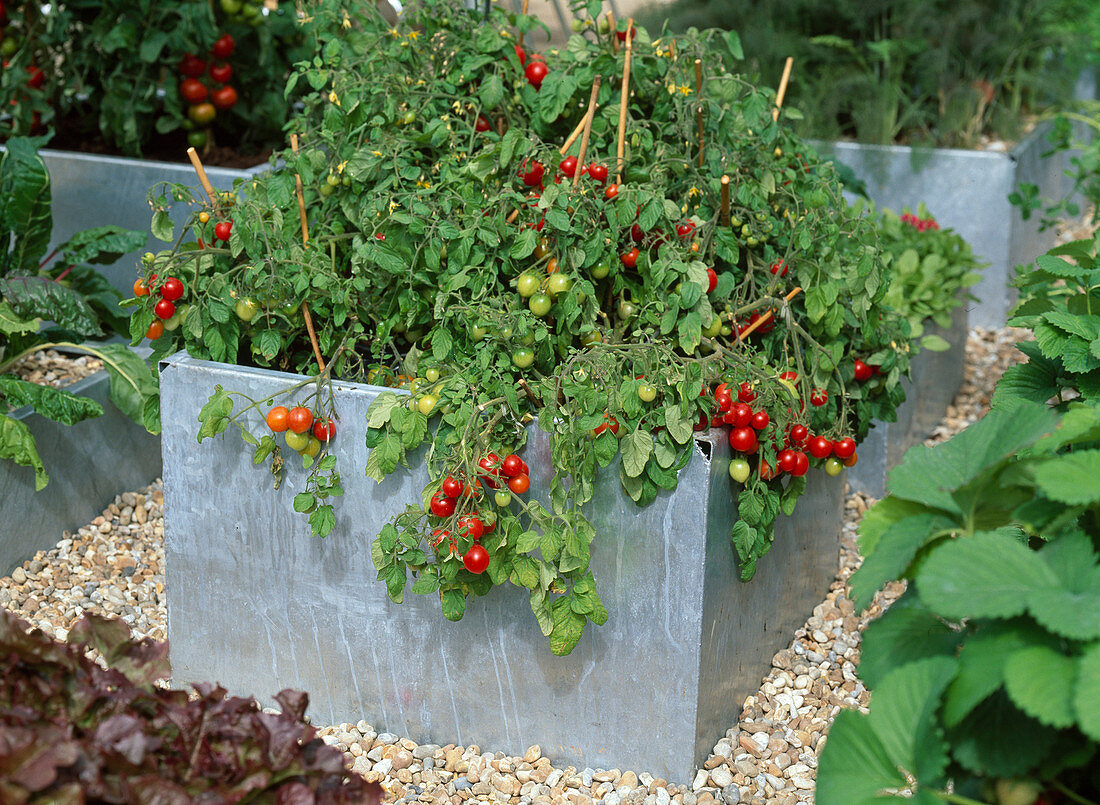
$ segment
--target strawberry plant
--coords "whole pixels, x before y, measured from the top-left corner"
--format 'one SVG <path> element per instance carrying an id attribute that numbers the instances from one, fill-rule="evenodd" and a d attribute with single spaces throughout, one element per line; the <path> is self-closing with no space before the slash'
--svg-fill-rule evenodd
<path id="1" fill-rule="evenodd" d="M 104 332 L 121 333 L 128 323 L 119 306 L 121 296 L 89 263 L 112 263 L 122 254 L 142 246 L 146 235 L 109 226 L 76 233 L 47 256 L 51 230 L 49 176 L 32 140 L 10 139 L 0 160 L 0 274 L 0 407 L 0 457 L 34 469 L 37 490 L 45 487 L 49 476 L 38 454 L 33 435 L 23 422 L 5 415 L 9 409 L 29 405 L 41 415 L 67 425 L 104 413 L 96 401 L 59 389 L 23 381 L 8 371 L 27 354 L 59 346 L 95 355 L 102 360 L 110 375 L 112 401 L 125 413 L 154 432 L 159 432 L 157 382 L 144 362 L 122 344 L 90 344 L 86 340 L 106 337 Z"/>
<path id="2" fill-rule="evenodd" d="M 0 761 L 0 795 L 9 803 L 44 802 L 307 802 L 322 805 L 378 805 L 383 795 L 381 787 L 351 772 L 339 748 L 325 745 L 305 719 L 308 695 L 287 689 L 274 696 L 282 712 L 262 712 L 257 700 L 226 696 L 224 688 L 203 682 L 190 691 L 169 689 L 164 683 L 169 675 L 167 644 L 133 640 L 125 622 L 87 614 L 69 631 L 67 644 L 55 641 L 6 610 L 0 611 Z M 87 655 L 90 648 L 99 652 L 102 665 Z"/>
<path id="3" fill-rule="evenodd" d="M 218 389 L 200 416 L 203 438 L 237 424 L 259 460 L 283 470 L 283 446 L 300 453 L 312 473 L 294 503 L 321 536 L 332 529 L 335 461 L 324 443 L 314 448 L 288 425 L 292 406 L 337 423 L 337 439 L 364 438 L 360 423 L 342 422 L 332 405 L 331 377 L 397 388 L 379 393 L 366 422 L 367 475 L 379 481 L 413 460 L 424 460 L 432 479 L 421 495 L 380 532 L 371 550 L 377 568 L 395 602 L 406 592 L 438 594 L 446 617 L 461 618 L 467 599 L 507 582 L 530 590 L 532 611 L 557 654 L 571 651 L 587 622 L 607 618 L 588 559 L 595 530 L 583 513 L 598 472 L 616 471 L 626 494 L 642 506 L 676 485 L 678 471 L 693 457 L 695 433 L 717 427 L 740 457 L 730 467 L 740 514 L 730 533 L 746 581 L 769 546 L 776 517 L 792 510 L 812 466 L 834 474 L 857 460 L 856 445 L 874 418 L 888 418 L 903 396 L 898 381 L 908 366 L 908 324 L 883 304 L 888 278 L 873 223 L 844 205 L 835 171 L 772 117 L 773 96 L 730 71 L 740 51 L 736 38 L 711 31 L 656 41 L 642 28 L 612 32 L 585 15 L 566 48 L 539 53 L 517 42 L 538 21 L 492 8 L 485 18 L 446 0 L 407 7 L 397 27 L 367 7 L 350 16 L 336 4 L 313 9 L 321 50 L 291 78 L 288 93 L 307 88 L 296 125 L 302 148 L 281 152 L 285 165 L 237 185 L 233 194 L 195 198 L 179 185 L 152 190 L 154 233 L 175 246 L 151 257 L 141 274 L 150 294 L 132 299 L 131 336 L 136 344 L 162 319 L 152 344 L 156 357 L 184 347 L 195 357 L 319 374 L 269 400 L 253 400 Z M 532 426 L 550 434 L 551 480 L 539 488 L 521 463 Z M 166 210 L 177 199 L 197 204 L 177 237 Z M 160 309 L 168 277 L 183 282 L 185 306 Z"/>

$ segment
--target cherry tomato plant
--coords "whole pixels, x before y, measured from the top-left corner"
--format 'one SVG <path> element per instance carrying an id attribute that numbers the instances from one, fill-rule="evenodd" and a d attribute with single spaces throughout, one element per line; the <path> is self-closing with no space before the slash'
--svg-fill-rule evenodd
<path id="1" fill-rule="evenodd" d="M 516 31 L 537 31 L 537 20 L 496 9 L 474 15 L 450 0 L 428 0 L 407 8 L 397 26 L 366 6 L 351 16 L 323 6 L 315 14 L 321 51 L 291 78 L 288 93 L 307 87 L 297 122 L 302 148 L 278 154 L 286 163 L 211 201 L 175 185 L 153 190 L 154 233 L 173 244 L 142 268 L 145 285 L 156 288 L 152 275 L 179 277 L 188 289 L 189 311 L 179 326 L 153 341 L 154 357 L 184 347 L 196 357 L 302 372 L 315 372 L 316 358 L 300 309 L 307 304 L 328 376 L 397 388 L 379 394 L 368 415 L 366 475 L 382 482 L 424 445 L 430 480 L 421 497 L 384 528 L 372 545 L 375 564 L 393 599 L 400 602 L 411 575 L 413 592 L 438 594 L 446 617 L 461 618 L 467 598 L 507 582 L 529 589 L 532 610 L 555 653 L 569 653 L 588 622 L 607 618 L 588 559 L 596 530 L 584 514 L 599 475 L 616 461 L 622 489 L 641 506 L 677 485 L 678 471 L 692 459 L 697 431 L 729 427 L 741 456 L 731 470 L 740 516 L 730 532 L 746 581 L 769 548 L 777 514 L 792 511 L 809 471 L 843 459 L 833 446 L 863 438 L 873 418 L 889 419 L 903 396 L 898 381 L 907 368 L 908 323 L 882 304 L 888 278 L 873 223 L 845 206 L 834 169 L 771 117 L 773 95 L 738 76 L 736 38 L 716 32 L 691 33 L 666 42 L 636 30 L 622 161 L 616 143 L 626 43 L 588 17 L 561 51 L 517 47 Z M 549 435 L 552 466 L 512 475 L 535 426 Z M 586 152 L 561 146 L 582 121 L 596 76 L 602 77 Z M 133 299 L 132 337 L 140 342 L 155 318 L 155 294 Z M 178 198 L 196 205 L 178 238 L 166 210 Z M 310 239 L 303 243 L 295 188 L 301 178 Z M 694 59 L 706 64 L 702 94 L 695 93 Z M 730 176 L 730 209 L 720 207 L 721 176 Z M 233 313 L 242 298 L 255 304 L 254 316 Z M 857 360 L 873 374 L 857 381 Z M 337 438 L 358 438 L 349 422 Z M 821 439 L 820 456 L 806 444 Z"/>

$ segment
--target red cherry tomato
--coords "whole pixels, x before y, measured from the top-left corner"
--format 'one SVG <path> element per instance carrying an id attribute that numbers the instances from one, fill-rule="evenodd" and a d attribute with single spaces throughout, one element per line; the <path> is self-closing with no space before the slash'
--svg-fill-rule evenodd
<path id="1" fill-rule="evenodd" d="M 222 84 L 227 84 L 231 79 L 233 71 L 231 65 L 227 63 L 212 64 L 209 71 L 211 79 L 217 83 Z"/>
<path id="2" fill-rule="evenodd" d="M 842 460 L 850 457 L 855 454 L 856 448 L 856 443 L 850 436 L 839 440 L 832 445 L 832 453 Z"/>
<path id="3" fill-rule="evenodd" d="M 799 424 L 792 427 L 790 433 L 790 441 L 794 444 L 800 444 L 804 442 L 808 435 L 808 429 L 803 425 Z"/>
<path id="4" fill-rule="evenodd" d="M 214 233 L 216 238 L 223 241 L 228 241 L 230 238 L 232 230 L 232 223 L 227 221 L 222 221 L 215 225 Z"/>
<path id="5" fill-rule="evenodd" d="M 791 473 L 796 466 L 795 451 L 786 449 L 779 452 L 777 456 L 777 467 L 779 471 Z"/>
<path id="6" fill-rule="evenodd" d="M 817 436 L 809 440 L 807 447 L 811 455 L 815 458 L 822 459 L 827 457 L 831 454 L 833 445 L 831 441 L 826 438 L 821 436 Z"/>
<path id="7" fill-rule="evenodd" d="M 176 308 L 173 302 L 165 299 L 161 299 L 156 304 L 154 308 L 154 313 L 159 319 L 166 320 L 172 317 L 175 313 Z"/>
<path id="8" fill-rule="evenodd" d="M 484 535 L 484 525 L 480 518 L 475 515 L 464 515 L 458 519 L 456 526 L 456 530 L 459 535 L 464 536 L 476 542 Z"/>
<path id="9" fill-rule="evenodd" d="M 853 365 L 855 379 L 860 382 L 865 381 L 871 377 L 873 373 L 871 367 L 866 364 L 862 360 L 856 359 Z"/>
<path id="10" fill-rule="evenodd" d="M 226 110 L 232 108 L 238 101 L 238 94 L 234 87 L 226 85 L 216 90 L 211 94 L 211 100 L 214 106 L 219 109 Z"/>
<path id="11" fill-rule="evenodd" d="M 206 62 L 190 52 L 182 57 L 179 67 L 180 73 L 186 77 L 193 78 L 199 78 L 206 70 Z"/>
<path id="12" fill-rule="evenodd" d="M 713 268 L 707 267 L 708 281 L 708 285 L 707 294 L 711 293 L 716 289 L 718 278 L 717 274 Z"/>
<path id="13" fill-rule="evenodd" d="M 578 159 L 574 156 L 571 155 L 564 158 L 559 164 L 559 168 L 564 175 L 572 179 L 576 172 L 578 164 Z"/>
<path id="14" fill-rule="evenodd" d="M 758 444 L 756 432 L 748 427 L 742 427 L 731 430 L 729 437 L 731 448 L 738 452 L 745 453 L 754 453 L 758 448 Z"/>
<path id="15" fill-rule="evenodd" d="M 621 262 L 628 268 L 632 269 L 636 267 L 638 258 L 640 254 L 638 247 L 634 247 L 626 253 L 621 254 Z"/>
<path id="16" fill-rule="evenodd" d="M 525 49 L 521 45 L 517 44 L 513 46 L 515 53 L 521 65 L 522 66 L 526 65 L 527 59 L 527 55 Z"/>
<path id="17" fill-rule="evenodd" d="M 595 181 L 602 183 L 606 181 L 608 174 L 608 170 L 606 166 L 595 163 L 590 163 L 588 166 L 588 175 Z"/>
<path id="18" fill-rule="evenodd" d="M 501 470 L 505 476 L 512 478 L 524 473 L 523 463 L 519 456 L 514 454 L 510 454 L 503 459 L 501 466 Z"/>
<path id="19" fill-rule="evenodd" d="M 619 184 L 613 184 L 608 186 L 605 190 L 605 198 L 608 200 L 614 200 L 619 193 Z"/>
<path id="20" fill-rule="evenodd" d="M 288 413 L 288 428 L 295 433 L 305 433 L 309 431 L 313 424 L 314 419 L 313 414 L 308 408 L 301 406 L 296 406 Z"/>
<path id="21" fill-rule="evenodd" d="M 788 272 L 788 268 L 784 260 L 779 260 L 771 265 L 770 270 L 771 274 L 780 276 L 781 277 L 785 276 Z"/>
<path id="22" fill-rule="evenodd" d="M 524 184 L 528 186 L 535 186 L 541 183 L 545 171 L 544 167 L 540 162 L 532 161 L 528 167 L 526 160 L 524 164 L 521 168 L 521 174 Z"/>
<path id="23" fill-rule="evenodd" d="M 753 429 L 757 431 L 762 431 L 767 427 L 770 421 L 769 414 L 765 411 L 758 411 L 752 415 L 750 424 Z"/>
<path id="24" fill-rule="evenodd" d="M 490 558 L 488 552 L 483 546 L 474 544 L 466 553 L 463 558 L 464 567 L 470 572 L 474 574 L 479 575 L 485 571 L 489 566 Z"/>
<path id="25" fill-rule="evenodd" d="M 530 481 L 529 476 L 525 474 L 521 474 L 511 478 L 508 483 L 508 486 L 511 491 L 516 494 L 525 494 L 528 490 L 530 486 Z"/>
<path id="26" fill-rule="evenodd" d="M 323 420 L 319 419 L 314 422 L 312 429 L 312 433 L 322 443 L 330 441 L 335 438 L 335 422 L 331 419 Z"/>
<path id="27" fill-rule="evenodd" d="M 724 390 L 716 391 L 715 398 L 719 412 L 729 412 L 733 404 L 731 395 L 728 390 Z"/>
<path id="28" fill-rule="evenodd" d="M 754 415 L 750 406 L 747 403 L 739 402 L 732 406 L 730 413 L 733 415 L 733 420 L 730 424 L 734 424 L 734 427 L 741 428 L 752 426 Z"/>
<path id="29" fill-rule="evenodd" d="M 172 302 L 179 300 L 184 294 L 184 287 L 181 281 L 174 277 L 169 277 L 161 287 L 160 292 L 162 298 Z"/>
<path id="30" fill-rule="evenodd" d="M 206 100 L 208 96 L 208 89 L 202 82 L 195 78 L 187 78 L 180 83 L 179 91 L 181 96 L 187 103 L 194 104 L 199 104 Z"/>
<path id="31" fill-rule="evenodd" d="M 806 454 L 800 451 L 796 451 L 794 455 L 796 463 L 794 468 L 791 472 L 792 476 L 799 477 L 804 476 L 807 472 L 809 468 L 809 460 Z"/>
<path id="32" fill-rule="evenodd" d="M 278 433 L 285 432 L 287 428 L 289 411 L 285 406 L 275 406 L 266 414 L 266 422 L 269 428 L 274 432 Z"/>
<path id="33" fill-rule="evenodd" d="M 155 340 L 160 338 L 164 333 L 164 326 L 162 322 L 158 320 L 151 323 L 147 329 L 146 336 L 149 340 Z"/>
<path id="34" fill-rule="evenodd" d="M 810 395 L 810 401 L 813 406 L 822 406 L 826 404 L 828 400 L 828 394 L 826 390 L 815 388 Z"/>
<path id="35" fill-rule="evenodd" d="M 460 496 L 463 490 L 463 484 L 452 476 L 448 476 L 442 483 L 442 493 L 449 498 L 456 499 Z"/>
<path id="36" fill-rule="evenodd" d="M 45 76 L 42 70 L 38 67 L 34 65 L 26 67 L 26 71 L 29 75 L 27 82 L 27 86 L 33 89 L 39 89 L 45 84 Z"/>
<path id="37" fill-rule="evenodd" d="M 542 82 L 549 73 L 549 69 L 545 63 L 533 60 L 525 66 L 525 75 L 528 81 L 536 90 L 540 89 Z"/>
<path id="38" fill-rule="evenodd" d="M 214 43 L 211 51 L 213 56 L 219 59 L 226 60 L 233 54 L 235 47 L 235 40 L 230 34 L 225 34 Z"/>
<path id="39" fill-rule="evenodd" d="M 140 277 L 133 283 L 133 293 L 135 297 L 147 296 L 149 293 L 148 288 L 144 280 Z"/>
<path id="40" fill-rule="evenodd" d="M 739 401 L 750 404 L 757 398 L 752 384 L 747 381 L 740 383 L 738 397 Z"/>
<path id="41" fill-rule="evenodd" d="M 480 132 L 485 132 L 489 131 L 491 127 L 489 121 L 482 115 L 479 114 L 475 122 L 475 131 Z"/>
<path id="42" fill-rule="evenodd" d="M 455 508 L 455 501 L 441 493 L 435 493 L 432 497 L 430 503 L 430 510 L 433 515 L 437 517 L 444 518 L 449 517 L 454 514 Z"/>

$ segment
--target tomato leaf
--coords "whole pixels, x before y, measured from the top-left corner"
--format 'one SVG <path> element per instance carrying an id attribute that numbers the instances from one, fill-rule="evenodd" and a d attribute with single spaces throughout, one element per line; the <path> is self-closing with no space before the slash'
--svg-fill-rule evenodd
<path id="1" fill-rule="evenodd" d="M 34 469 L 36 491 L 43 489 L 49 481 L 49 477 L 38 454 L 34 438 L 29 429 L 22 421 L 0 414 L 0 458 L 9 459 L 20 465 Z"/>

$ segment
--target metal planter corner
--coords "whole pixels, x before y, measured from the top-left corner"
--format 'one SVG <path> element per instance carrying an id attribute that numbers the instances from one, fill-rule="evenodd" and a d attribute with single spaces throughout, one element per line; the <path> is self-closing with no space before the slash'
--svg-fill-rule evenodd
<path id="1" fill-rule="evenodd" d="M 786 645 L 830 586 L 837 568 L 843 492 L 841 479 L 815 472 L 794 516 L 779 519 L 773 548 L 752 583 L 740 584 L 728 535 L 735 513 L 728 471 L 729 445 L 717 435 L 701 439 L 675 493 L 662 493 L 650 507 L 639 508 L 623 494 L 614 471 L 602 476 L 589 512 L 598 528 L 591 564 L 611 618 L 601 628 L 590 625 L 570 657 L 554 657 L 536 625 L 524 591 L 505 586 L 469 603 L 462 622 L 444 621 L 437 597 L 406 594 L 403 605 L 390 603 L 370 559 L 370 543 L 384 522 L 414 499 L 428 478 L 421 464 L 378 485 L 365 477 L 365 411 L 381 388 L 335 383 L 341 431 L 335 446 L 346 494 L 338 503 L 336 530 L 324 540 L 311 537 L 305 519 L 290 508 L 301 471 L 291 468 L 282 489 L 274 491 L 268 471 L 252 466 L 249 452 L 234 434 L 196 446 L 197 414 L 216 384 L 257 397 L 288 387 L 298 376 L 195 360 L 179 353 L 161 364 L 164 430 L 168 623 L 174 681 L 217 680 L 235 692 L 267 697 L 287 686 L 309 691 L 313 718 L 328 723 L 367 721 L 419 741 L 471 743 L 519 754 L 535 742 L 555 761 L 583 766 L 644 769 L 684 783 L 737 716 L 744 698 L 757 689 L 775 651 Z M 548 487 L 549 437 L 533 429 L 526 451 L 534 489 Z"/>
<path id="2" fill-rule="evenodd" d="M 111 225 L 144 232 L 150 231 L 151 211 L 146 199 L 149 189 L 161 182 L 179 183 L 198 188 L 198 180 L 191 165 L 44 149 L 40 152 L 50 173 L 53 208 L 53 230 L 50 249 L 83 229 Z M 122 257 L 113 265 L 99 268 L 111 283 L 126 295 L 130 294 L 140 253 L 144 251 L 163 249 L 165 245 L 150 235 L 144 249 Z M 267 168 L 266 164 L 245 170 L 211 167 L 206 170 L 211 183 L 218 189 L 231 189 L 235 179 L 248 177 Z M 176 204 L 171 213 L 178 227 L 190 212 L 185 204 Z"/>
<path id="3" fill-rule="evenodd" d="M 100 371 L 67 387 L 67 391 L 96 400 L 105 408 L 102 416 L 68 426 L 48 420 L 27 407 L 18 409 L 8 415 L 25 423 L 35 437 L 37 449 L 50 477 L 49 484 L 36 493 L 33 470 L 5 460 L 0 463 L 0 505 L 6 524 L 0 532 L 0 573 L 6 574 L 39 551 L 51 549 L 67 530 L 73 530 L 88 523 L 101 512 L 104 504 L 122 492 L 135 490 L 152 482 L 161 472 L 160 440 L 125 416 L 109 399 L 109 379 L 106 371 Z"/>
<path id="4" fill-rule="evenodd" d="M 1024 221 L 1018 208 L 1010 204 L 1007 197 L 1023 183 L 1037 184 L 1041 198 L 1059 198 L 1071 188 L 1066 173 L 1072 155 L 1065 152 L 1042 158 L 1051 147 L 1046 139 L 1051 124 L 1042 124 L 1008 152 L 873 145 L 844 142 L 816 144 L 820 151 L 851 167 L 858 178 L 865 182 L 868 194 L 877 205 L 899 210 L 925 202 L 942 227 L 953 229 L 971 244 L 975 255 L 990 265 L 982 271 L 982 280 L 970 290 L 978 300 L 971 308 L 970 325 L 986 328 L 1002 328 L 1015 301 L 1015 289 L 1009 286 L 1017 264 L 1028 264 L 1054 244 L 1055 231 L 1039 232 L 1039 215 Z"/>
<path id="5" fill-rule="evenodd" d="M 859 463 L 847 473 L 850 489 L 877 498 L 884 497 L 887 472 L 900 462 L 905 452 L 928 437 L 942 420 L 962 384 L 966 362 L 966 347 L 968 332 L 968 311 L 965 303 L 953 309 L 951 327 L 946 329 L 935 325 L 927 326 L 925 333 L 939 335 L 949 343 L 949 349 L 938 352 L 923 350 L 910 361 L 910 377 L 901 380 L 907 400 L 898 408 L 895 422 L 876 421 L 868 436 L 859 446 Z"/>

